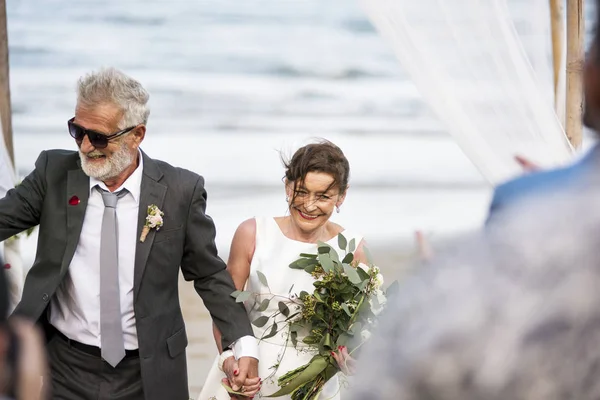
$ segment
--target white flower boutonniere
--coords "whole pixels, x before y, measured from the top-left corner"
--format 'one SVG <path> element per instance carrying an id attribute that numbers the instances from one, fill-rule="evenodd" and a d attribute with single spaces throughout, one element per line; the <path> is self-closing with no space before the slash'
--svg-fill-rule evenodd
<path id="1" fill-rule="evenodd" d="M 150 231 L 150 229 L 154 229 L 158 230 L 162 227 L 163 223 L 163 219 L 164 213 L 155 205 L 153 204 L 148 206 L 146 221 L 141 234 L 140 238 L 140 242 L 144 242 L 147 236 Z"/>

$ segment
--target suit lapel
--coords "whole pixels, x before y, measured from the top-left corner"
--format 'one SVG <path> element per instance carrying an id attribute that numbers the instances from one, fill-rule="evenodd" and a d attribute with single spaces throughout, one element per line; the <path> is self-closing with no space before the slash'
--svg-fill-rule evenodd
<path id="1" fill-rule="evenodd" d="M 143 161 L 143 173 L 139 205 L 137 239 L 134 272 L 134 301 L 136 300 L 139 293 L 140 286 L 154 239 L 156 233 L 156 229 L 151 229 L 144 242 L 139 240 L 146 219 L 148 206 L 155 204 L 162 211 L 167 187 L 159 182 L 163 175 L 155 162 L 144 153 L 142 151 Z"/>
<path id="2" fill-rule="evenodd" d="M 64 204 L 67 209 L 67 240 L 65 252 L 61 264 L 61 275 L 67 270 L 70 264 L 77 246 L 82 229 L 84 217 L 88 202 L 89 194 L 89 178 L 80 167 L 76 169 L 68 171 L 67 184 L 67 189 L 64 200 Z"/>

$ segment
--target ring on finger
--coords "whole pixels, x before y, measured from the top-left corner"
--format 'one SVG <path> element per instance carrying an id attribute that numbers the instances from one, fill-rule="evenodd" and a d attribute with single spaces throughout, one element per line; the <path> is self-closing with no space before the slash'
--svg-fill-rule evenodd
<path id="1" fill-rule="evenodd" d="M 243 385 L 241 388 L 241 392 L 243 393 L 247 390 L 246 389 Z"/>

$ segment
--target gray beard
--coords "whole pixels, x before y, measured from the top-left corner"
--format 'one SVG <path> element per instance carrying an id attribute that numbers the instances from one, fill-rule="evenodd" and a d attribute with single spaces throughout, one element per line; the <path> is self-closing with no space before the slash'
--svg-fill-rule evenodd
<path id="1" fill-rule="evenodd" d="M 133 163 L 135 159 L 133 153 L 132 155 L 124 142 L 123 142 L 119 150 L 110 156 L 105 158 L 103 163 L 97 165 L 89 160 L 90 156 L 98 155 L 101 153 L 94 151 L 87 154 L 79 152 L 82 168 L 85 174 L 96 179 L 103 181 L 117 176 L 121 173 Z"/>

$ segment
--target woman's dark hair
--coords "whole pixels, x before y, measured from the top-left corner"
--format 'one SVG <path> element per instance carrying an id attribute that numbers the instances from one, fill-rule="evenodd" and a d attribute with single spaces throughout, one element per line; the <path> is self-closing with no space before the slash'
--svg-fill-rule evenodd
<path id="1" fill-rule="evenodd" d="M 289 161 L 282 160 L 286 169 L 285 176 L 288 182 L 294 182 L 294 192 L 298 184 L 303 182 L 309 172 L 323 172 L 331 175 L 334 179 L 329 188 L 338 188 L 340 193 L 344 193 L 348 186 L 350 171 L 349 162 L 339 147 L 327 140 L 322 140 L 318 142 L 306 145 L 297 150 Z"/>

